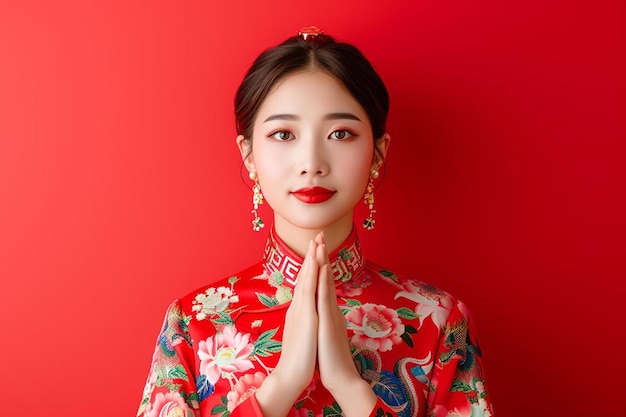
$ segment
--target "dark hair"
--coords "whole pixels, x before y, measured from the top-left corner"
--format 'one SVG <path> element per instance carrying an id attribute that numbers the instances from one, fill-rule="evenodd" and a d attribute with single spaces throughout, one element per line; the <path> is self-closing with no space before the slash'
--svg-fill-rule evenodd
<path id="1" fill-rule="evenodd" d="M 277 81 L 293 72 L 310 69 L 319 69 L 333 76 L 342 83 L 363 108 L 369 117 L 375 142 L 386 133 L 386 121 L 389 109 L 389 95 L 383 82 L 370 63 L 357 48 L 350 44 L 338 42 L 328 35 L 318 35 L 305 40 L 300 36 L 291 37 L 279 45 L 263 52 L 255 61 L 246 74 L 235 95 L 235 112 L 237 133 L 244 136 L 245 140 L 251 140 L 254 120 L 262 103 Z"/>

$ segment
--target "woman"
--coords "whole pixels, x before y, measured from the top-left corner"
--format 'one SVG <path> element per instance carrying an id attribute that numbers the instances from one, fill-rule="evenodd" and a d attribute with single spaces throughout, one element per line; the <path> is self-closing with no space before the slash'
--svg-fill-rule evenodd
<path id="1" fill-rule="evenodd" d="M 258 57 L 236 93 L 235 108 L 238 132 L 237 143 L 253 184 L 253 229 L 259 231 L 264 225 L 256 210 L 266 199 L 275 214 L 262 262 L 231 277 L 202 288 L 172 303 L 167 313 L 138 415 L 153 416 L 349 416 L 461 416 L 492 415 L 490 400 L 485 389 L 480 353 L 466 306 L 444 292 L 420 282 L 400 277 L 364 259 L 352 219 L 355 206 L 363 200 L 371 210 L 363 225 L 367 229 L 374 228 L 374 187 L 390 142 L 385 126 L 389 105 L 387 90 L 374 69 L 355 47 L 335 41 L 312 26 Z"/>

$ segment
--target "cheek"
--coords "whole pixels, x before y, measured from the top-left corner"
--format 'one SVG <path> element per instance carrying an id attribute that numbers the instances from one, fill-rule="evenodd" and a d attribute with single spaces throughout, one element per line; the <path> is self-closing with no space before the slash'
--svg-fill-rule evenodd
<path id="1" fill-rule="evenodd" d="M 286 177 L 286 168 L 284 163 L 279 163 L 279 161 L 286 159 L 276 155 L 276 152 L 268 152 L 267 148 L 263 146 L 259 146 L 255 149 L 254 156 L 254 163 L 261 188 L 264 195 L 271 196 L 278 192 L 281 184 L 284 184 L 284 180 Z"/>
<path id="2" fill-rule="evenodd" d="M 348 155 L 343 155 L 339 164 L 337 165 L 344 173 L 356 178 L 369 178 L 371 168 L 373 159 L 373 149 L 366 147 L 356 152 L 352 152 Z"/>

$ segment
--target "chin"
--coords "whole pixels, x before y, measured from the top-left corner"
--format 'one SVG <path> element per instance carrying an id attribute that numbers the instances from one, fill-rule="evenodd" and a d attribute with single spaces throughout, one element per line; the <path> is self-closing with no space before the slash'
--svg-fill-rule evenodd
<path id="1" fill-rule="evenodd" d="M 346 216 L 331 216 L 333 217 L 317 215 L 319 216 L 310 216 L 287 217 L 283 218 L 291 225 L 300 229 L 311 230 L 326 230 L 340 224 L 346 220 Z M 349 220 L 350 224 L 352 224 L 352 215 Z"/>

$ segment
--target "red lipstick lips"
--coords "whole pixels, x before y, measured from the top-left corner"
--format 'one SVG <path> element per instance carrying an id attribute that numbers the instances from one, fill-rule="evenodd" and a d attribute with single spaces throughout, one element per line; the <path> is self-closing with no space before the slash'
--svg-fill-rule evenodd
<path id="1" fill-rule="evenodd" d="M 291 192 L 296 198 L 305 203 L 311 204 L 315 204 L 325 202 L 333 196 L 335 192 L 321 187 L 307 187 Z"/>

